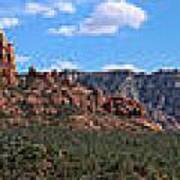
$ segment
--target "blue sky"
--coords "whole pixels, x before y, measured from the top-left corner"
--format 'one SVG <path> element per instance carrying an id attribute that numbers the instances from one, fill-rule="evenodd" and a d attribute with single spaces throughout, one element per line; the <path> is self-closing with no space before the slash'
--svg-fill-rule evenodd
<path id="1" fill-rule="evenodd" d="M 180 68 L 180 9 L 180 0 L 86 0 L 0 0 L 0 28 L 4 29 L 9 40 L 13 42 L 16 50 L 18 69 L 20 71 L 25 71 L 30 65 L 34 65 L 40 70 L 44 70 L 68 68 L 76 68 L 87 71 L 98 71 L 106 69 L 119 68 L 130 68 L 137 71 L 141 70 L 152 71 L 162 68 Z"/>

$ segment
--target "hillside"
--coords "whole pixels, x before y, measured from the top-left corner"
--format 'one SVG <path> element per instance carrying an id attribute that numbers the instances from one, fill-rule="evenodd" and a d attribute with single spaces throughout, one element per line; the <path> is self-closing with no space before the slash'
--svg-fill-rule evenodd
<path id="1" fill-rule="evenodd" d="M 154 122 L 159 123 L 166 129 L 171 130 L 175 129 L 179 129 L 180 125 L 180 95 L 179 97 L 180 91 L 180 74 L 179 70 L 175 69 L 173 70 L 160 70 L 156 72 L 153 72 L 149 74 L 145 73 L 137 73 L 130 71 L 126 70 L 108 71 L 110 72 L 85 73 L 78 76 L 77 81 L 82 83 L 84 85 L 91 87 L 102 88 L 105 94 L 114 94 L 119 93 L 126 97 L 130 97 L 131 98 L 139 101 L 145 107 L 151 118 Z"/>
<path id="2" fill-rule="evenodd" d="M 93 179 L 97 180 L 101 179 L 114 180 L 134 179 L 133 180 L 145 179 L 149 180 L 154 179 L 179 179 L 180 175 L 179 171 L 180 165 L 179 166 L 180 154 L 179 147 L 180 138 L 179 134 L 161 133 L 151 133 L 135 134 L 115 130 L 113 131 L 95 131 L 73 130 L 65 126 L 51 126 L 35 124 L 25 128 L 15 127 L 7 130 L 0 130 L 0 140 L 1 144 L 0 151 L 0 177 L 3 179 L 58 179 L 67 180 L 72 179 L 77 180 L 82 179 L 89 180 Z"/>
<path id="3" fill-rule="evenodd" d="M 1 92 L 0 106 L 1 108 L 0 112 L 1 124 L 0 122 L 1 127 L 5 128 L 13 126 L 28 126 L 35 122 L 42 124 L 55 124 L 59 125 L 65 121 L 67 126 L 71 126 L 74 128 L 99 130 L 110 129 L 120 129 L 120 130 L 136 132 L 146 130 L 159 131 L 163 130 L 161 126 L 151 121 L 142 105 L 134 100 L 128 98 L 124 98 L 120 96 L 106 96 L 94 89 L 89 89 L 76 82 L 71 82 L 66 79 L 57 79 L 53 77 L 48 77 L 44 79 L 30 76 L 22 82 L 21 78 L 16 85 L 5 87 Z"/>

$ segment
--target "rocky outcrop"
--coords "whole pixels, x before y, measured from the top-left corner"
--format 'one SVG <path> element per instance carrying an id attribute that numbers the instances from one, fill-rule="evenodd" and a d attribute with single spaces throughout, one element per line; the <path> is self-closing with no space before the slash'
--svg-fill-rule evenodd
<path id="1" fill-rule="evenodd" d="M 93 73 L 86 73 L 79 76 L 78 80 L 84 84 L 90 87 L 95 87 L 102 88 L 105 94 L 111 95 L 121 94 L 126 97 L 130 97 L 131 98 L 139 101 L 145 108 L 149 113 L 150 118 L 151 118 L 156 122 L 163 121 L 164 127 L 168 128 L 175 129 L 180 126 L 180 71 L 176 69 L 172 70 L 159 70 L 158 72 L 154 72 L 150 74 L 142 73 L 135 73 L 121 70 L 113 72 Z M 153 115 L 160 111 L 165 115 L 157 116 Z"/>
<path id="2" fill-rule="evenodd" d="M 138 102 L 129 98 L 118 96 L 105 96 L 100 90 L 90 89 L 78 83 L 65 81 L 61 79 L 56 80 L 53 78 L 44 79 L 36 77 L 34 78 L 28 76 L 23 83 L 20 79 L 18 85 L 13 87 L 2 90 L 0 96 L 1 96 L 0 103 L 1 112 L 0 113 L 1 119 L 6 119 L 6 125 L 26 125 L 35 122 L 58 124 L 64 120 L 72 120 L 67 125 L 72 127 L 84 129 L 105 130 L 114 129 L 121 129 L 133 131 L 137 131 L 141 127 L 143 130 L 143 127 L 151 130 L 160 131 L 161 129 L 160 125 L 156 125 L 146 117 L 146 112 L 142 105 Z"/>

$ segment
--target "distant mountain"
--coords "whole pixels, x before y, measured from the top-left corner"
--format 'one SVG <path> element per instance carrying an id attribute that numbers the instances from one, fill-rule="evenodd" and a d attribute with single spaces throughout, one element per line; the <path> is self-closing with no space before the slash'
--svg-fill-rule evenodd
<path id="1" fill-rule="evenodd" d="M 94 73 L 85 73 L 78 77 L 78 81 L 85 85 L 91 87 L 100 88 L 107 94 L 121 94 L 122 96 L 129 97 L 133 99 L 137 100 L 143 104 L 146 108 L 149 113 L 150 117 L 156 122 L 160 123 L 165 127 L 169 129 L 173 129 L 179 128 L 180 118 L 180 71 L 175 69 L 176 70 L 160 70 L 156 72 L 150 74 L 140 73 L 134 73 L 130 71 L 122 71 Z"/>

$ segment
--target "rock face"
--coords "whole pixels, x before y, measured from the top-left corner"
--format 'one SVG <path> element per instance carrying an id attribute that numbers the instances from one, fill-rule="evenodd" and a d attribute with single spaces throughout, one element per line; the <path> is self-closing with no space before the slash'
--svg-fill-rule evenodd
<path id="1" fill-rule="evenodd" d="M 174 117 L 177 121 L 177 123 L 180 119 L 180 71 L 176 70 L 170 71 L 162 71 L 161 69 L 161 71 L 154 73 L 150 75 L 137 76 L 137 84 L 139 93 L 140 101 L 144 103 L 151 112 L 154 111 L 159 111 L 164 112 L 162 113 L 167 115 L 165 116 Z"/>
<path id="2" fill-rule="evenodd" d="M 4 34 L 1 30 L 0 32 L 0 74 L 5 77 L 6 84 L 11 84 L 15 82 L 16 68 L 15 60 L 15 56 L 13 46 L 11 43 L 9 43 Z"/>
<path id="3" fill-rule="evenodd" d="M 132 99 L 119 96 L 111 96 L 108 98 L 106 98 L 106 100 L 103 105 L 103 108 L 106 112 L 121 116 L 127 116 L 125 117 L 132 116 L 137 116 L 144 117 L 146 114 L 146 112 L 144 108 L 141 104 L 136 101 Z"/>
<path id="4" fill-rule="evenodd" d="M 9 87 L 0 91 L 0 106 L 1 110 L 0 113 L 1 119 L 10 119 L 9 124 L 15 124 L 15 125 L 27 122 L 36 121 L 40 121 L 43 123 L 50 123 L 65 119 L 69 119 L 70 116 L 73 116 L 72 126 L 78 128 L 99 130 L 116 128 L 117 129 L 126 129 L 130 131 L 136 131 L 141 128 L 145 127 L 151 130 L 160 131 L 161 127 L 155 124 L 147 118 L 147 114 L 143 106 L 138 102 L 132 99 L 120 96 L 104 95 L 101 90 L 93 88 L 88 88 L 75 81 L 71 81 L 68 79 L 61 76 L 55 77 L 51 74 L 45 75 L 37 73 L 33 70 L 28 76 L 23 77 L 19 77 L 17 85 Z"/>
<path id="5" fill-rule="evenodd" d="M 103 94 L 101 90 L 86 87 L 77 82 L 72 82 L 67 79 L 60 77 L 56 79 L 56 78 L 51 75 L 47 76 L 32 75 L 32 74 L 23 78 L 19 77 L 17 85 L 7 88 L 1 91 L 0 97 L 1 97 L 0 103 L 1 109 L 5 108 L 8 112 L 11 108 L 16 109 L 24 109 L 24 113 L 31 111 L 28 113 L 38 115 L 47 112 L 51 114 L 58 114 L 59 106 L 74 106 L 78 108 L 83 112 L 89 112 L 93 113 L 98 112 L 106 112 L 118 115 L 125 116 L 144 116 L 144 111 L 143 107 L 139 103 L 134 100 L 126 98 L 119 96 L 107 96 Z"/>
<path id="6" fill-rule="evenodd" d="M 180 121 L 180 71 L 175 69 L 173 70 L 160 70 L 151 74 L 139 73 L 135 73 L 128 71 L 102 72 L 104 73 L 86 73 L 82 74 L 78 77 L 78 81 L 82 82 L 85 85 L 92 87 L 101 87 L 105 94 L 113 94 L 120 93 L 124 96 L 137 100 L 143 104 L 151 117 L 156 122 L 162 122 L 162 120 L 165 116 L 166 121 L 175 122 L 177 125 Z M 157 116 L 157 111 L 160 111 L 164 114 Z"/>
<path id="7" fill-rule="evenodd" d="M 2 110 L 6 110 L 7 114 L 20 115 L 24 114 L 39 115 L 39 116 L 43 114 L 47 116 L 62 114 L 62 110 L 58 106 L 67 105 L 72 105 L 78 108 L 83 112 L 89 112 L 93 113 L 98 112 L 107 112 L 111 114 L 127 117 L 136 116 L 151 119 L 156 123 L 167 129 L 179 129 L 180 125 L 180 83 L 180 72 L 176 70 L 170 71 L 160 71 L 149 75 L 140 73 L 139 74 L 127 71 L 95 73 L 71 72 L 43 72 L 45 73 L 38 72 L 31 66 L 29 73 L 25 75 L 17 75 L 17 84 L 12 87 L 7 88 L 2 91 L 0 105 Z"/>

